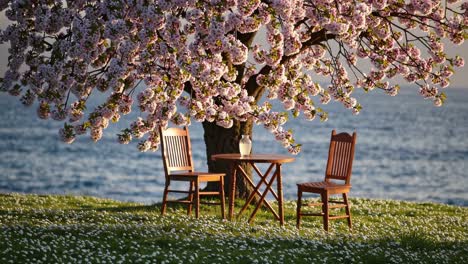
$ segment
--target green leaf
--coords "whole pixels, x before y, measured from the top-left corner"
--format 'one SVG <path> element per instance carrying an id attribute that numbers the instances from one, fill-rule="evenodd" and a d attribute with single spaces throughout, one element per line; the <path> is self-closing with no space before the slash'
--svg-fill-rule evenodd
<path id="1" fill-rule="evenodd" d="M 292 114 L 294 118 L 297 118 L 300 114 L 300 112 L 298 110 L 294 109 L 293 111 L 292 109 Z"/>
<path id="2" fill-rule="evenodd" d="M 447 98 L 446 94 L 443 92 L 442 93 L 441 92 L 439 96 L 442 101 L 445 101 Z"/>

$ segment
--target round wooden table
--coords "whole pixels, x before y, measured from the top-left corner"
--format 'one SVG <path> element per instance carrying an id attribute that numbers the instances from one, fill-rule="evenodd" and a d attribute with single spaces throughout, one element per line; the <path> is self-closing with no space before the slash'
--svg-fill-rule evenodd
<path id="1" fill-rule="evenodd" d="M 239 217 L 242 213 L 257 195 L 260 196 L 260 200 L 257 202 L 256 206 L 249 219 L 249 223 L 252 222 L 258 210 L 262 204 L 266 205 L 280 223 L 280 225 L 284 225 L 284 219 L 283 196 L 282 184 L 281 165 L 285 163 L 293 162 L 295 159 L 291 156 L 271 154 L 254 154 L 243 156 L 237 153 L 229 153 L 227 154 L 216 154 L 211 156 L 211 160 L 222 160 L 230 162 L 232 171 L 231 175 L 229 201 L 229 212 L 228 216 L 231 221 L 234 213 L 234 204 L 236 184 L 236 177 L 237 171 L 240 171 L 243 176 L 253 189 L 238 215 Z M 248 176 L 241 166 L 242 163 L 249 163 L 256 172 L 261 179 L 255 184 Z M 278 202 L 278 214 L 265 199 L 265 197 L 269 192 L 273 195 Z M 265 173 L 262 173 L 256 165 L 256 163 L 271 163 Z M 277 193 L 271 188 L 276 179 L 277 185 Z M 266 186 L 264 192 L 260 193 L 260 187 L 264 185 Z"/>

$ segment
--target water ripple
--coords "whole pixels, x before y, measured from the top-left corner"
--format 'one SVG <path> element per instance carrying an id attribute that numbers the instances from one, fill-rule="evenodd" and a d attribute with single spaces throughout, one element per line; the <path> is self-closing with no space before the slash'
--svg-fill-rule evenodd
<path id="1" fill-rule="evenodd" d="M 468 181 L 468 141 L 466 137 L 468 133 L 468 91 L 455 89 L 446 91 L 449 98 L 445 107 L 435 109 L 430 102 L 421 100 L 416 90 L 403 90 L 400 96 L 393 98 L 378 94 L 371 96 L 358 92 L 358 99 L 365 109 L 356 117 L 336 103 L 324 107 L 330 114 L 330 121 L 323 123 L 316 121 L 310 122 L 299 118 L 286 125 L 295 131 L 296 138 L 303 146 L 303 150 L 294 163 L 283 165 L 284 196 L 288 199 L 296 199 L 296 182 L 322 180 L 328 151 L 328 143 L 331 130 L 346 131 L 358 131 L 358 141 L 352 179 L 353 185 L 352 195 L 360 197 L 400 199 L 414 201 L 430 201 L 468 206 Z M 148 203 L 161 201 L 164 184 L 164 175 L 160 152 L 140 153 L 136 150 L 137 141 L 129 145 L 118 145 L 115 135 L 130 122 L 130 118 L 135 117 L 136 113 L 122 119 L 122 124 L 111 125 L 102 141 L 94 143 L 87 137 L 79 137 L 73 145 L 62 144 L 57 139 L 57 131 L 63 124 L 55 122 L 39 120 L 34 116 L 35 109 L 24 107 L 4 94 L 0 94 L 0 104 L 3 110 L 0 117 L 0 192 L 81 194 Z M 273 138 L 270 133 L 259 127 L 254 127 L 253 152 L 288 154 Z M 193 124 L 191 128 L 194 162 L 198 170 L 207 170 L 203 131 L 200 124 Z"/>

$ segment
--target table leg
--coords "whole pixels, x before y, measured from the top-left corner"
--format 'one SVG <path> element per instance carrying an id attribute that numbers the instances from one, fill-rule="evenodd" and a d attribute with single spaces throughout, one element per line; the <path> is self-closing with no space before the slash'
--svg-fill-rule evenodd
<path id="1" fill-rule="evenodd" d="M 283 226 L 284 226 L 284 217 L 283 198 L 282 180 L 281 171 L 281 164 L 277 164 L 276 166 L 277 180 L 278 198 L 278 205 L 279 215 L 280 225 Z"/>
<path id="2" fill-rule="evenodd" d="M 271 187 L 277 176 L 277 172 L 275 171 L 276 172 L 273 174 L 271 179 L 268 183 L 265 190 L 264 191 L 261 197 L 256 206 L 249 219 L 249 223 L 251 223 L 253 220 L 258 210 L 262 204 L 265 200 L 266 195 L 268 194 L 269 190 Z"/>
<path id="3" fill-rule="evenodd" d="M 252 166 L 257 173 L 257 175 L 259 175 L 261 179 L 261 182 L 265 184 L 265 185 L 267 184 L 266 177 L 269 173 L 265 173 L 265 174 L 264 178 L 262 174 L 256 165 L 252 163 Z M 278 199 L 278 196 L 274 190 L 270 189 L 271 192 L 275 198 L 276 199 Z M 269 168 L 270 171 L 275 165 L 276 164 L 271 164 Z"/>
<path id="4" fill-rule="evenodd" d="M 251 164 L 256 170 L 258 175 L 261 179 L 257 185 L 256 187 L 251 180 L 247 177 L 244 171 L 240 167 L 240 171 L 244 174 L 244 177 L 249 181 L 251 185 L 254 189 L 250 194 L 246 202 L 240 211 L 238 215 L 238 217 L 241 215 L 252 201 L 255 196 L 257 195 L 261 196 L 261 194 L 259 191 L 260 187 L 265 183 L 266 186 L 268 184 L 266 180 L 266 179 L 271 172 L 275 164 L 271 164 L 263 176 L 253 163 Z M 264 202 L 267 207 L 271 210 L 275 217 L 279 220 L 279 216 L 278 215 L 267 201 L 265 200 Z M 275 197 L 277 197 L 275 193 L 271 190 Z"/>
<path id="5" fill-rule="evenodd" d="M 228 217 L 230 221 L 232 220 L 234 211 L 235 192 L 236 188 L 236 179 L 237 169 L 237 165 L 236 163 L 232 163 L 231 166 L 232 166 L 231 171 L 232 172 L 231 179 L 231 186 L 229 197 L 229 212 Z"/>

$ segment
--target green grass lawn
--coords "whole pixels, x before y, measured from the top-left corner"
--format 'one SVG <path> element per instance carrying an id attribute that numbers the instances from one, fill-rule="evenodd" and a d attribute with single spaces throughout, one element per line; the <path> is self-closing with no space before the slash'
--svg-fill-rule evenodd
<path id="1" fill-rule="evenodd" d="M 246 223 L 248 214 L 233 222 L 221 220 L 219 207 L 202 207 L 200 220 L 186 216 L 184 207 L 170 207 L 166 216 L 160 217 L 158 205 L 146 205 L 91 197 L 71 196 L 3 194 L 0 198 L 0 263 L 468 263 L 468 208 L 431 203 L 416 203 L 388 200 L 351 199 L 354 230 L 349 232 L 345 220 L 331 221 L 331 232 L 327 233 L 323 231 L 320 217 L 305 217 L 300 231 L 295 228 L 295 201 L 285 202 L 285 227 L 280 227 L 269 211 L 260 210 L 253 224 Z M 239 211 L 242 202 L 237 200 L 236 206 Z"/>

